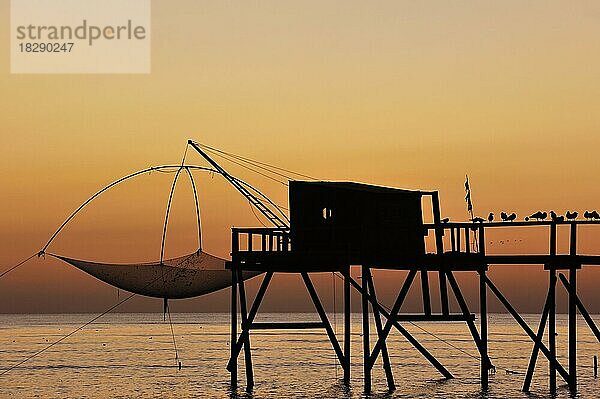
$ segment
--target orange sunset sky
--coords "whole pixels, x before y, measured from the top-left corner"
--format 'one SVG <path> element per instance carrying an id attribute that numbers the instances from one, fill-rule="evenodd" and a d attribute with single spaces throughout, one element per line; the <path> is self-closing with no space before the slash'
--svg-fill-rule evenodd
<path id="1" fill-rule="evenodd" d="M 406 188 L 440 190 L 443 216 L 466 221 L 463 179 L 469 173 L 476 214 L 514 210 L 520 218 L 539 209 L 563 211 L 600 208 L 600 3 L 593 1 L 412 2 L 408 1 L 309 1 L 213 2 L 182 0 L 152 2 L 152 72 L 145 75 L 10 75 L 9 44 L 10 40 L 9 0 L 0 0 L 0 128 L 2 155 L 0 159 L 0 261 L 2 271 L 38 250 L 71 211 L 98 189 L 125 174 L 153 165 L 180 162 L 187 138 L 323 179 L 349 180 Z M 99 261 L 148 261 L 158 259 L 164 212 L 172 176 L 154 172 L 111 191 L 80 215 L 50 248 L 50 252 Z M 98 312 L 117 301 L 116 290 L 55 259 L 36 260 L 0 279 L 0 312 Z M 225 257 L 229 251 L 231 226 L 258 226 L 245 201 L 219 177 L 197 174 L 202 211 L 205 250 Z M 539 312 L 548 280 L 541 266 L 522 267 L 492 267 L 491 276 L 522 311 Z M 191 192 L 183 178 L 175 197 L 173 220 L 168 234 L 167 256 L 174 256 L 196 250 L 195 220 Z M 276 277 L 262 309 L 274 311 L 312 310 L 295 276 Z M 173 302 L 173 311 L 227 311 L 229 304 L 227 291 L 196 299 Z M 516 229 L 517 243 L 487 248 L 493 252 L 534 253 L 546 250 L 544 236 Z M 580 273 L 580 295 L 591 311 L 600 312 L 600 270 L 587 269 Z M 234 165 L 224 163 L 233 173 L 263 188 L 279 203 L 287 203 L 286 187 L 247 174 Z M 401 273 L 379 272 L 376 276 L 392 277 L 379 281 L 382 300 L 389 303 L 399 287 Z M 600 228 L 582 229 L 580 251 L 600 255 Z M 122 306 L 121 311 L 161 311 L 161 300 L 137 298 Z M 326 304 L 331 304 L 331 275 L 316 278 Z M 468 298 L 474 298 L 475 280 L 461 276 Z M 199 155 L 189 152 L 187 162 L 203 164 Z M 567 232 L 559 231 L 563 251 Z M 490 299 L 491 310 L 503 309 Z M 299 291 L 291 300 L 289 290 Z"/>

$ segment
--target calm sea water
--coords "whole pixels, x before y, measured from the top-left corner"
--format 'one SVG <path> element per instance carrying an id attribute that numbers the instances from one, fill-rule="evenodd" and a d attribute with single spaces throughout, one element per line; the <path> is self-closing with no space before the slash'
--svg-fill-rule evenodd
<path id="1" fill-rule="evenodd" d="M 252 339 L 256 385 L 252 393 L 244 393 L 243 355 L 240 359 L 240 387 L 236 393 L 229 390 L 229 374 L 225 369 L 229 347 L 229 316 L 225 314 L 173 314 L 176 342 L 183 368 L 178 371 L 169 324 L 164 322 L 161 314 L 110 314 L 21 366 L 0 377 L 0 396 L 20 398 L 169 398 L 364 398 L 362 391 L 361 319 L 359 314 L 353 315 L 352 356 L 352 382 L 349 390 L 339 382 L 343 372 L 336 364 L 333 351 L 323 331 L 253 332 Z M 397 332 L 393 332 L 388 342 L 397 388 L 393 393 L 386 393 L 385 379 L 379 362 L 373 370 L 373 398 L 527 398 L 548 397 L 547 382 L 547 363 L 540 356 L 530 395 L 520 392 L 532 344 L 509 315 L 490 315 L 490 354 L 498 371 L 490 379 L 490 389 L 485 395 L 480 392 L 478 377 L 478 360 L 462 352 L 458 348 L 476 357 L 477 353 L 464 323 L 421 323 L 422 327 L 456 347 L 455 348 L 411 325 L 405 325 L 457 378 L 445 381 Z M 0 367 L 3 371 L 91 319 L 92 315 L 0 315 Z M 587 398 L 600 397 L 600 381 L 593 378 L 592 357 L 600 351 L 600 345 L 581 320 L 579 326 L 579 391 L 576 397 Z M 311 314 L 262 314 L 260 321 L 316 321 L 318 316 Z M 567 354 L 566 339 L 567 333 L 565 315 L 558 315 L 558 330 L 559 357 L 564 360 Z M 572 397 L 562 383 L 557 398 Z M 540 316 L 528 315 L 527 319 L 533 326 Z M 342 334 L 341 315 L 337 315 L 337 331 Z"/>

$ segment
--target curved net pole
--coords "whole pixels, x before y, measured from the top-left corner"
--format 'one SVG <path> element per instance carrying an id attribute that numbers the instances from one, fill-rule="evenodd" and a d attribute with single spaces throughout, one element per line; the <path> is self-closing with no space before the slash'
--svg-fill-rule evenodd
<path id="1" fill-rule="evenodd" d="M 163 229 L 162 239 L 161 243 L 160 262 L 161 266 L 163 264 L 165 245 L 166 239 L 166 235 L 168 223 L 173 196 L 177 181 L 182 169 L 184 169 L 183 166 L 180 166 L 175 175 L 171 188 L 167 205 L 165 219 Z"/>
<path id="2" fill-rule="evenodd" d="M 199 204 L 197 190 L 193 176 L 188 167 L 185 168 L 185 169 L 189 177 L 194 196 L 196 211 L 197 220 L 198 238 L 198 252 L 202 251 L 202 239 L 201 220 Z"/>
<path id="3" fill-rule="evenodd" d="M 145 173 L 156 171 L 161 171 L 164 169 L 169 169 L 180 168 L 180 165 L 160 165 L 162 166 L 151 167 L 129 174 L 111 183 L 100 190 L 90 197 L 71 213 L 69 216 L 59 227 L 53 234 L 38 254 L 43 254 L 57 236 L 64 228 L 82 209 L 99 196 L 111 188 L 127 180 Z M 211 168 L 193 165 L 187 165 L 186 168 L 215 172 L 217 171 Z"/>

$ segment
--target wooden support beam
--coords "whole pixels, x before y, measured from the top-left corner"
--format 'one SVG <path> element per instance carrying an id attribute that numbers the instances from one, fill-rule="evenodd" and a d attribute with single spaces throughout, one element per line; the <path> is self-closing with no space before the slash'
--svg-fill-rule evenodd
<path id="1" fill-rule="evenodd" d="M 429 285 L 428 273 L 426 269 L 422 269 L 420 272 L 421 276 L 422 295 L 423 305 L 423 310 L 426 315 L 431 315 L 431 305 Z"/>
<path id="2" fill-rule="evenodd" d="M 238 266 L 234 265 L 231 270 L 232 279 L 231 292 L 231 314 L 230 347 L 231 352 L 230 356 L 230 360 L 227 368 L 230 372 L 231 376 L 230 381 L 231 388 L 234 389 L 237 387 L 237 358 L 238 353 L 234 350 L 237 337 L 237 323 L 238 325 L 237 316 L 237 270 Z"/>
<path id="3" fill-rule="evenodd" d="M 252 362 L 250 342 L 250 337 L 248 333 L 244 342 L 245 365 L 246 381 L 247 379 L 246 390 L 249 391 L 254 387 L 254 379 Z M 245 290 L 245 284 L 242 273 L 241 269 L 237 268 L 237 279 L 239 287 L 239 292 L 240 308 L 242 321 L 242 325 L 247 324 L 247 304 Z"/>
<path id="4" fill-rule="evenodd" d="M 481 358 L 480 371 L 481 387 L 484 391 L 488 389 L 489 385 L 489 377 L 490 361 L 488 355 L 488 348 L 487 303 L 487 288 L 484 277 L 486 272 L 482 270 L 479 276 L 480 311 L 480 327 L 481 349 L 482 354 Z"/>
<path id="5" fill-rule="evenodd" d="M 261 283 L 247 318 L 247 325 L 252 324 L 269 284 L 273 276 L 273 272 L 267 272 Z M 231 345 L 231 356 L 227 365 L 227 369 L 231 372 L 234 368 L 237 369 L 237 358 L 241 350 L 243 343 L 250 332 L 248 328 L 243 328 L 239 337 L 236 341 L 232 330 L 232 337 L 233 337 Z M 237 334 L 237 312 L 235 313 L 236 323 L 236 336 Z M 234 306 L 232 303 L 232 311 L 233 313 Z M 233 271 L 236 266 L 234 264 Z M 232 313 L 232 321 L 234 317 Z M 232 329 L 233 331 L 233 324 Z"/>
<path id="6" fill-rule="evenodd" d="M 438 274 L 440 289 L 440 296 L 442 315 L 449 315 L 449 304 L 447 286 L 447 280 L 445 271 L 440 271 Z"/>
<path id="7" fill-rule="evenodd" d="M 343 354 L 336 336 L 330 324 L 327 316 L 316 291 L 309 276 L 305 271 L 301 275 L 303 279 L 316 310 L 325 326 L 326 331 L 333 348 L 340 362 L 341 366 L 345 369 L 347 365 L 344 354 Z"/>
<path id="8" fill-rule="evenodd" d="M 534 341 L 534 346 L 531 355 L 527 371 L 522 390 L 524 392 L 529 392 L 533 375 L 534 373 L 538 355 L 539 354 L 540 344 L 543 340 L 544 333 L 549 311 L 550 303 L 550 297 L 547 295 L 545 303 L 542 314 L 540 320 L 536 337 Z"/>
<path id="9" fill-rule="evenodd" d="M 554 263 L 546 266 L 549 267 L 549 276 L 550 284 L 548 293 L 550 305 L 549 311 L 548 342 L 551 359 L 556 359 L 556 302 L 555 298 L 556 284 L 556 271 Z M 556 365 L 555 361 L 549 360 L 549 389 L 552 394 L 556 392 Z M 556 256 L 557 234 L 556 224 L 550 224 L 550 256 Z"/>
<path id="10" fill-rule="evenodd" d="M 509 312 L 533 342 L 540 342 L 540 349 L 549 361 L 550 362 L 555 362 L 557 370 L 567 384 L 569 380 L 569 377 L 567 372 L 554 357 L 553 359 L 549 350 L 541 341 L 537 340 L 536 335 L 510 303 L 488 277 L 484 276 L 486 283 L 490 289 L 498 299 Z"/>
<path id="11" fill-rule="evenodd" d="M 384 341 L 382 348 L 382 360 L 388 386 L 388 390 L 392 391 L 396 389 L 392 371 L 386 342 Z M 372 305 L 373 312 L 377 331 L 379 337 L 381 336 L 383 329 L 380 314 L 378 307 Z M 368 268 L 367 281 L 367 286 L 368 292 L 373 299 L 377 302 L 377 298 L 374 284 L 372 276 Z M 363 273 L 363 285 L 365 275 Z"/>
<path id="12" fill-rule="evenodd" d="M 386 331 L 386 327 L 390 324 L 389 328 L 394 327 L 436 368 L 446 379 L 454 378 L 452 374 L 405 329 L 396 321 L 393 318 L 389 312 L 378 303 L 376 299 L 370 295 L 367 295 L 372 306 L 376 307 L 383 316 L 387 319 L 386 326 L 383 330 L 374 349 L 369 360 L 370 367 L 372 368 L 374 363 L 377 358 L 379 351 L 376 352 L 377 345 L 381 345 L 381 351 L 383 348 L 383 344 L 389 334 L 390 330 Z M 362 288 L 354 279 L 350 279 L 351 284 L 358 292 L 362 293 Z M 405 283 L 409 282 L 407 290 L 414 278 L 414 274 L 411 278 L 410 272 Z"/>
<path id="13" fill-rule="evenodd" d="M 275 330 L 314 329 L 318 329 L 325 328 L 325 324 L 321 322 L 253 322 L 249 327 L 250 330 Z"/>
<path id="14" fill-rule="evenodd" d="M 468 327 L 474 340 L 478 350 L 483 358 L 489 363 L 489 359 L 487 359 L 487 354 L 482 350 L 481 343 L 481 339 L 478 332 L 473 320 L 469 320 L 470 310 L 469 312 L 468 306 L 463 296 L 452 272 L 447 273 L 449 283 L 460 307 Z"/>
<path id="15" fill-rule="evenodd" d="M 351 305 L 350 284 L 349 280 L 350 274 L 350 265 L 346 269 L 344 276 L 344 286 L 343 290 L 344 296 L 344 356 L 346 363 L 345 367 L 343 369 L 344 374 L 343 379 L 343 383 L 348 387 L 350 383 L 351 373 L 351 353 L 350 355 L 351 347 Z"/>
<path id="16" fill-rule="evenodd" d="M 369 317 L 369 307 L 367 287 L 366 283 L 368 278 L 367 276 L 369 272 L 367 266 L 362 266 L 362 293 L 361 297 L 362 301 L 362 326 L 363 348 L 363 361 L 364 383 L 364 393 L 371 393 L 371 367 L 369 367 L 370 344 Z"/>
<path id="17" fill-rule="evenodd" d="M 438 314 L 425 315 L 421 314 L 401 314 L 394 317 L 394 320 L 401 322 L 464 322 L 469 320 L 472 321 L 476 318 L 475 314 L 469 314 L 467 317 L 463 314 L 448 314 L 450 315 Z"/>
<path id="18" fill-rule="evenodd" d="M 569 366 L 568 364 L 570 380 L 569 387 L 571 391 L 576 391 L 577 385 L 577 333 L 576 329 L 577 317 L 576 299 L 577 285 L 577 269 L 572 267 L 569 271 L 570 286 L 571 286 L 573 290 L 569 290 L 568 301 L 568 331 L 569 353 Z M 570 223 L 570 255 L 576 256 L 577 251 L 577 225 L 574 223 Z"/>
<path id="19" fill-rule="evenodd" d="M 587 310 L 575 292 L 570 285 L 565 276 L 561 273 L 559 276 L 562 283 L 569 293 L 575 299 L 576 305 L 583 317 L 586 322 L 599 342 L 600 342 L 600 331 L 596 325 L 594 321 L 589 314 Z"/>
<path id="20" fill-rule="evenodd" d="M 398 313 L 402 304 L 408 293 L 410 287 L 416 275 L 417 271 L 413 268 L 408 274 L 401 288 L 394 304 L 391 310 L 390 315 L 396 316 Z M 369 360 L 370 368 L 373 365 L 389 334 L 394 323 L 393 317 L 388 317 L 388 318 L 381 335 L 378 339 L 376 344 L 374 347 Z M 362 293 L 362 288 L 352 278 L 353 285 L 358 291 Z"/>

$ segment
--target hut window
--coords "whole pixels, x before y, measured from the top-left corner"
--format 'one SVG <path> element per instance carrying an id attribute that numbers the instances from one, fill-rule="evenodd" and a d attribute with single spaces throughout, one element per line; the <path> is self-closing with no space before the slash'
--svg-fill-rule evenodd
<path id="1" fill-rule="evenodd" d="M 326 207 L 322 209 L 322 216 L 324 220 L 328 220 L 332 218 L 332 209 Z"/>

